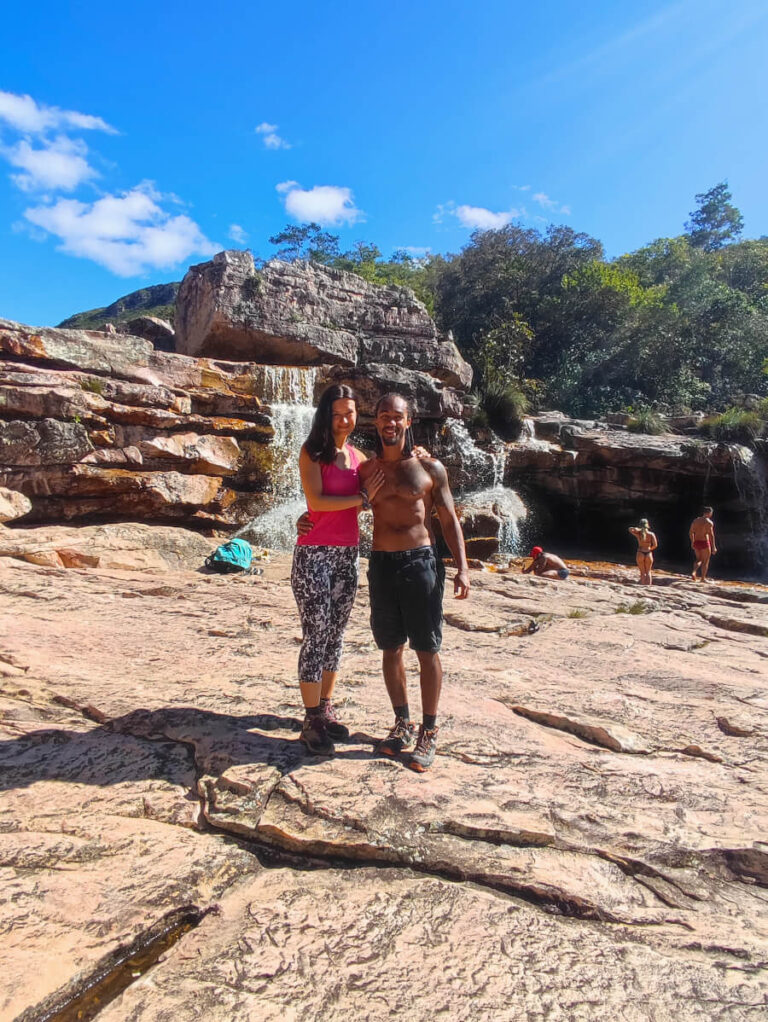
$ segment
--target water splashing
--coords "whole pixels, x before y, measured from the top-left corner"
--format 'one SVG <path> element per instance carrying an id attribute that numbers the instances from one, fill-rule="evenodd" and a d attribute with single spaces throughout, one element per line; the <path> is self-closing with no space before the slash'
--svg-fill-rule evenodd
<path id="1" fill-rule="evenodd" d="M 499 552 L 506 555 L 518 554 L 521 539 L 519 523 L 527 517 L 527 510 L 518 494 L 503 484 L 506 461 L 506 445 L 490 430 L 487 449 L 478 447 L 464 423 L 457 420 L 448 420 L 442 432 L 440 449 L 437 454 L 449 468 L 459 494 L 461 505 L 475 509 L 491 509 L 500 520 L 499 539 Z"/>
<path id="2" fill-rule="evenodd" d="M 267 512 L 253 519 L 236 534 L 255 545 L 277 550 L 290 550 L 296 542 L 296 519 L 306 510 L 299 470 L 299 457 L 301 448 L 309 433 L 314 415 L 313 400 L 318 370 L 278 366 L 262 366 L 263 376 L 262 384 L 264 399 L 270 402 L 270 415 L 274 430 L 274 437 L 269 448 L 272 461 L 271 475 L 274 506 Z"/>
<path id="3" fill-rule="evenodd" d="M 734 444 L 729 446 L 733 459 L 735 484 L 747 513 L 750 527 L 745 536 L 745 540 L 753 556 L 758 576 L 762 578 L 768 577 L 768 459 L 746 447 Z"/>

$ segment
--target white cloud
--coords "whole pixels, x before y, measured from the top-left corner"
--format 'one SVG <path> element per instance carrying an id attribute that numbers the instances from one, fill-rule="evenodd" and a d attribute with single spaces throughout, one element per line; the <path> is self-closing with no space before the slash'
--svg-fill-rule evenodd
<path id="1" fill-rule="evenodd" d="M 0 91 L 0 120 L 24 134 L 43 134 L 57 129 L 98 130 L 113 134 L 118 132 L 100 117 L 65 110 L 36 102 L 31 96 Z"/>
<path id="2" fill-rule="evenodd" d="M 231 224 L 228 231 L 228 238 L 238 244 L 243 244 L 248 240 L 248 235 L 242 226 L 235 224 Z"/>
<path id="3" fill-rule="evenodd" d="M 553 200 L 545 192 L 537 192 L 532 195 L 532 199 L 536 202 L 543 208 L 551 212 L 559 213 L 565 215 L 570 215 L 571 211 L 570 207 L 562 204 L 557 200 Z"/>
<path id="4" fill-rule="evenodd" d="M 10 175 L 15 184 L 24 191 L 47 190 L 72 191 L 82 183 L 99 176 L 87 159 L 88 148 L 82 141 L 69 139 L 65 136 L 58 136 L 52 140 L 43 142 L 36 148 L 26 140 L 22 140 L 12 147 L 0 148 L 0 152 L 12 166 L 19 168 L 24 172 Z"/>
<path id="5" fill-rule="evenodd" d="M 416 257 L 423 257 L 431 253 L 431 247 L 413 246 L 404 246 L 402 250 L 406 251 L 409 255 Z"/>
<path id="6" fill-rule="evenodd" d="M 185 261 L 193 254 L 212 255 L 219 249 L 205 237 L 196 223 L 185 215 L 170 216 L 158 203 L 160 197 L 148 182 L 118 196 L 107 195 L 90 204 L 71 199 L 60 199 L 54 203 L 38 205 L 25 210 L 24 216 L 29 223 L 61 239 L 60 250 L 79 257 L 90 259 L 121 276 L 132 276 L 150 269 L 166 269 Z"/>
<path id="7" fill-rule="evenodd" d="M 520 214 L 518 210 L 512 209 L 505 211 L 494 212 L 486 208 L 467 205 L 461 205 L 451 211 L 464 227 L 483 230 L 497 230 L 507 225 Z"/>
<path id="8" fill-rule="evenodd" d="M 277 133 L 278 125 L 263 122 L 255 128 L 256 133 L 262 135 L 263 141 L 266 148 L 275 150 L 280 149 L 290 149 L 291 145 Z"/>
<path id="9" fill-rule="evenodd" d="M 550 199 L 546 193 L 540 192 L 532 194 L 532 199 L 545 209 L 552 209 L 556 208 L 557 204 L 554 200 Z"/>
<path id="10" fill-rule="evenodd" d="M 285 208 L 291 217 L 300 222 L 315 222 L 323 226 L 347 224 L 351 225 L 363 219 L 364 215 L 354 204 L 353 194 L 350 188 L 330 185 L 317 185 L 310 189 L 302 189 L 297 182 L 284 182 L 276 186 L 277 191 L 282 194 Z"/>
<path id="11" fill-rule="evenodd" d="M 437 205 L 435 212 L 433 213 L 432 220 L 434 224 L 442 224 L 446 215 L 449 214 L 453 214 L 455 210 L 455 203 L 452 199 L 447 202 Z"/>

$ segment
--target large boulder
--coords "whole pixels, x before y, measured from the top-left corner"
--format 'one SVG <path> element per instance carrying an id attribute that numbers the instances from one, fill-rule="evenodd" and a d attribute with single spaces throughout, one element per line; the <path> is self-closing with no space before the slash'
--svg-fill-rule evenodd
<path id="1" fill-rule="evenodd" d="M 167 321 L 153 316 L 146 315 L 133 318 L 118 327 L 119 332 L 141 337 L 150 341 L 155 349 L 171 352 L 175 350 L 175 334 L 173 326 Z"/>
<path id="2" fill-rule="evenodd" d="M 190 355 L 298 365 L 332 364 L 369 367 L 387 364 L 428 373 L 451 386 L 467 389 L 471 382 L 471 370 L 449 338 L 440 337 L 424 305 L 406 287 L 373 285 L 354 274 L 312 263 L 272 261 L 257 273 L 250 252 L 230 251 L 217 254 L 212 261 L 192 267 L 183 280 L 177 300 L 176 351 Z"/>
<path id="3" fill-rule="evenodd" d="M 31 501 L 24 495 L 18 492 L 4 487 L 0 487 L 0 523 L 3 523 L 14 520 L 28 513 L 32 507 Z"/>

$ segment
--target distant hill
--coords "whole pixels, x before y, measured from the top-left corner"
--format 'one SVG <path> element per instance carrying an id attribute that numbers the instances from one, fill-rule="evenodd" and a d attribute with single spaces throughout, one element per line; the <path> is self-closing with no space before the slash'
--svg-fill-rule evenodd
<path id="1" fill-rule="evenodd" d="M 74 314 L 57 325 L 62 328 L 95 329 L 107 322 L 115 323 L 132 319 L 139 315 L 148 315 L 163 319 L 173 323 L 175 311 L 175 302 L 180 282 L 171 282 L 140 289 L 118 299 L 108 306 Z"/>

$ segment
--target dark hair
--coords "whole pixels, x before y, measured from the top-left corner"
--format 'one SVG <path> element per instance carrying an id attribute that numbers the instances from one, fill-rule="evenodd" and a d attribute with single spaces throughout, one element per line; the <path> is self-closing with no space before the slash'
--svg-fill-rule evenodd
<path id="1" fill-rule="evenodd" d="M 330 464 L 335 460 L 336 450 L 332 427 L 333 403 L 338 400 L 352 400 L 357 408 L 357 396 L 350 386 L 339 384 L 332 384 L 325 389 L 321 395 L 316 409 L 310 431 L 304 445 L 305 449 L 312 460 L 326 464 Z"/>
<path id="2" fill-rule="evenodd" d="M 376 403 L 374 411 L 374 416 L 378 416 L 381 406 L 385 403 L 397 399 L 403 401 L 406 407 L 409 417 L 413 415 L 413 412 L 410 399 L 404 395 L 396 392 L 388 392 L 381 396 Z"/>
<path id="3" fill-rule="evenodd" d="M 713 513 L 713 508 L 709 506 L 703 506 L 701 510 L 701 514 L 703 515 L 709 513 Z"/>
<path id="4" fill-rule="evenodd" d="M 412 418 L 413 414 L 412 404 L 410 399 L 404 395 L 396 392 L 388 392 L 380 397 L 375 406 L 374 413 L 374 417 L 378 416 L 381 406 L 387 402 L 395 399 L 399 399 L 405 404 L 408 417 Z M 407 427 L 405 434 L 405 441 L 403 451 L 403 457 L 407 458 L 411 457 L 414 445 L 413 433 L 411 427 Z M 376 437 L 376 451 L 380 456 L 383 452 L 383 445 L 377 430 Z"/>

